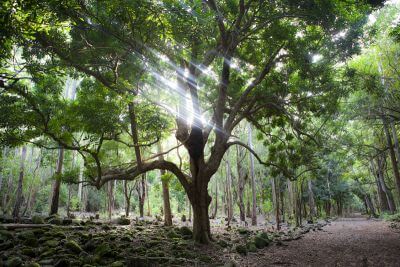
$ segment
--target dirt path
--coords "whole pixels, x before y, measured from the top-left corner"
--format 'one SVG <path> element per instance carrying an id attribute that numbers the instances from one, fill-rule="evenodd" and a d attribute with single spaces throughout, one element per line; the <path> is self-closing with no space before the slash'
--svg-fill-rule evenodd
<path id="1" fill-rule="evenodd" d="M 374 220 L 368 220 L 364 218 L 345 218 L 332 222 L 332 224 L 324 227 L 322 231 L 310 232 L 300 239 L 295 241 L 285 242 L 283 246 L 273 246 L 258 253 L 256 257 L 249 257 L 239 264 L 242 266 L 400 266 L 400 234 L 391 230 L 386 222 Z"/>

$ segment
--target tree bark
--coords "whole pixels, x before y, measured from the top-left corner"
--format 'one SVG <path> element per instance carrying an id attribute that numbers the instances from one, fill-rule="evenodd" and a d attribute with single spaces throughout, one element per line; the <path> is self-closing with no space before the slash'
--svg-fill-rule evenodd
<path id="1" fill-rule="evenodd" d="M 114 193 L 113 189 L 114 185 L 114 181 L 109 181 L 107 185 L 107 197 L 108 203 L 107 201 L 108 215 L 108 219 L 111 220 L 112 218 L 112 213 L 114 209 Z"/>
<path id="2" fill-rule="evenodd" d="M 379 181 L 382 189 L 386 196 L 387 201 L 390 212 L 393 213 L 396 209 L 391 192 L 390 191 L 387 187 L 384 178 L 383 166 L 384 162 L 383 161 L 384 159 L 379 156 L 377 158 L 377 168 Z"/>
<path id="3" fill-rule="evenodd" d="M 315 216 L 316 218 L 316 211 L 315 200 L 313 190 L 312 180 L 308 180 L 308 193 L 309 197 L 310 215 L 310 216 L 312 220 Z"/>
<path id="4" fill-rule="evenodd" d="M 172 224 L 172 213 L 170 204 L 169 185 L 169 178 L 163 176 L 167 173 L 166 172 L 165 170 L 160 170 L 160 176 L 162 185 L 163 199 L 164 224 L 166 226 L 171 226 Z M 158 142 L 157 145 L 158 153 L 162 153 L 162 147 L 160 142 Z M 160 155 L 159 158 L 160 160 L 164 160 L 164 159 L 163 155 Z"/>
<path id="5" fill-rule="evenodd" d="M 23 200 L 23 186 L 25 162 L 27 149 L 24 145 L 21 150 L 21 155 L 20 168 L 19 177 L 16 194 L 16 198 L 14 208 L 12 214 L 13 218 L 18 219 L 19 219 L 20 210 Z"/>
<path id="6" fill-rule="evenodd" d="M 383 126 L 387 142 L 387 144 L 389 148 L 389 153 L 392 165 L 393 173 L 395 181 L 397 191 L 399 198 L 400 196 L 400 175 L 398 166 L 392 141 L 391 136 L 390 134 L 387 120 L 383 114 L 381 117 L 382 118 Z"/>
<path id="7" fill-rule="evenodd" d="M 124 188 L 125 206 L 125 216 L 128 217 L 129 217 L 130 209 L 130 205 L 132 193 L 132 189 L 128 187 L 128 182 L 126 179 L 124 182 Z"/>
<path id="8" fill-rule="evenodd" d="M 233 215 L 233 205 L 232 201 L 231 184 L 231 173 L 229 160 L 229 156 L 227 153 L 226 170 L 226 197 L 227 209 L 227 213 L 228 225 L 229 225 L 232 219 Z"/>
<path id="9" fill-rule="evenodd" d="M 53 190 L 50 209 L 50 215 L 56 214 L 58 213 L 59 201 L 59 197 L 61 182 L 61 177 L 63 165 L 64 155 L 64 148 L 60 148 L 58 152 L 59 152 L 57 163 L 56 172 L 55 171 L 56 178 L 54 182 L 53 183 Z"/>
<path id="10" fill-rule="evenodd" d="M 256 196 L 257 192 L 256 194 L 255 176 L 254 167 L 254 157 L 252 153 L 248 153 L 250 154 L 250 176 L 251 180 L 252 196 L 252 224 L 253 226 L 257 225 L 257 210 L 256 204 L 257 206 Z M 249 123 L 248 130 L 248 140 L 249 146 L 252 150 L 253 149 L 252 142 L 252 128 L 250 124 Z"/>
<path id="11" fill-rule="evenodd" d="M 137 185 L 137 189 L 139 201 L 139 214 L 142 219 L 144 216 L 144 207 L 146 195 L 145 184 L 145 174 L 142 174 L 141 179 Z"/>
<path id="12" fill-rule="evenodd" d="M 243 148 L 236 146 L 237 150 L 236 149 L 237 155 L 237 163 L 238 183 L 238 203 L 240 214 L 240 219 L 243 223 L 245 220 L 245 207 L 243 197 L 245 186 L 246 178 L 247 174 L 242 162 L 244 158 Z"/>
<path id="13" fill-rule="evenodd" d="M 212 215 L 211 218 L 214 219 L 216 218 L 218 210 L 218 183 L 216 179 L 215 182 L 215 193 L 214 200 L 215 198 L 214 205 L 214 210 Z"/>

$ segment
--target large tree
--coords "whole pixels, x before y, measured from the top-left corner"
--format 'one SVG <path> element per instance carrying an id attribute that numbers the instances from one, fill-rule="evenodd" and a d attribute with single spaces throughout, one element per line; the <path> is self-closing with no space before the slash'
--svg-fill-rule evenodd
<path id="1" fill-rule="evenodd" d="M 21 47 L 24 69 L 15 73 L 5 68 L 1 86 L 10 94 L 1 101 L 19 102 L 11 94 L 18 94 L 25 99 L 24 105 L 12 105 L 22 112 L 26 109 L 40 117 L 23 118 L 25 124 L 35 123 L 41 125 L 31 137 L 44 134 L 66 149 L 77 150 L 84 158 L 89 183 L 99 188 L 111 180 L 132 180 L 149 171 L 158 169 L 169 171 L 177 177 L 188 195 L 194 214 L 193 227 L 194 239 L 203 243 L 208 243 L 211 237 L 208 210 L 211 199 L 208 193 L 208 185 L 212 176 L 216 173 L 226 152 L 231 146 L 238 145 L 255 152 L 231 134 L 240 121 L 260 122 L 256 127 L 263 130 L 269 124 L 278 125 L 284 123 L 296 130 L 299 136 L 303 135 L 301 118 L 327 108 L 324 104 L 332 95 L 333 64 L 357 51 L 356 40 L 367 8 L 357 1 L 295 1 L 291 0 L 273 1 L 238 0 L 218 1 L 213 0 L 163 1 L 52 1 L 6 1 L 2 5 L 10 7 L 10 11 L 2 11 L 6 20 L 4 26 L 7 42 L 0 47 L 11 56 L 13 47 Z M 148 118 L 155 109 L 145 109 L 143 105 L 165 108 L 176 121 L 175 135 L 179 146 L 185 146 L 188 170 L 178 164 L 159 155 L 144 158 L 140 147 L 151 146 L 154 135 L 147 136 L 145 132 L 160 128 L 158 123 L 147 129 L 153 122 L 140 124 L 137 113 L 143 110 L 143 118 Z M 28 85 L 19 84 L 27 72 L 37 88 L 47 89 L 40 82 L 49 73 L 60 76 L 70 75 L 83 78 L 83 97 L 77 97 L 81 111 L 76 113 L 73 105 L 66 105 L 61 101 L 56 102 L 42 95 L 38 98 Z M 102 155 L 103 143 L 111 140 L 122 142 L 133 148 L 135 161 L 113 168 Z M 55 123 L 47 116 L 46 100 L 65 112 L 62 120 Z M 91 143 L 83 143 L 76 139 L 77 134 L 84 132 Z M 129 135 L 131 141 L 121 138 L 121 132 Z M 20 124 L 11 123 L 4 126 L 10 128 Z M 32 141 L 24 132 L 23 139 Z M 117 110 L 110 114 L 114 103 Z M 178 104 L 178 111 L 170 107 Z M 126 117 L 124 125 L 120 119 Z M 166 154 L 170 149 L 158 154 Z"/>

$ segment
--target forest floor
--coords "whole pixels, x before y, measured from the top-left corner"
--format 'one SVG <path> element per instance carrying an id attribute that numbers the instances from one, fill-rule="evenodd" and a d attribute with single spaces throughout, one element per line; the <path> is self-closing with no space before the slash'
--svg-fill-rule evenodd
<path id="1" fill-rule="evenodd" d="M 400 233 L 398 229 L 392 228 L 396 225 L 383 221 L 358 216 L 350 218 L 341 218 L 324 227 L 322 231 L 312 231 L 304 236 L 300 239 L 289 242 L 285 242 L 282 246 L 271 246 L 261 251 L 258 251 L 256 255 L 244 258 L 239 262 L 240 266 L 400 266 Z"/>
<path id="2" fill-rule="evenodd" d="M 127 226 L 101 221 L 61 221 L 56 218 L 46 219 L 46 224 L 26 228 L 13 224 L 0 224 L 0 266 L 100 266 L 230 266 L 396 266 L 400 266 L 400 239 L 399 224 L 390 223 L 379 220 L 357 217 L 339 219 L 332 222 L 320 221 L 314 224 L 307 224 L 300 228 L 285 227 L 279 232 L 270 227 L 262 226 L 246 228 L 239 225 L 212 227 L 214 241 L 209 245 L 200 245 L 193 242 L 190 228 L 183 226 L 166 227 L 155 221 L 126 221 Z M 54 226 L 55 220 L 60 222 Z"/>

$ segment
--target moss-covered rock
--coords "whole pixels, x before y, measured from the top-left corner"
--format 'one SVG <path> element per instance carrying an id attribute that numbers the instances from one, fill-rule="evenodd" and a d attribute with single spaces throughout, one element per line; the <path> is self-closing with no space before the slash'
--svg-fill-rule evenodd
<path id="1" fill-rule="evenodd" d="M 66 234 L 60 230 L 55 231 L 51 232 L 51 236 L 54 238 L 65 239 L 67 238 Z"/>
<path id="2" fill-rule="evenodd" d="M 0 230 L 0 240 L 3 241 L 7 241 L 14 238 L 13 234 L 10 232 L 6 230 Z"/>
<path id="3" fill-rule="evenodd" d="M 27 263 L 23 266 L 26 267 L 40 267 L 40 265 L 36 262 L 30 262 L 28 263 Z"/>
<path id="4" fill-rule="evenodd" d="M 58 246 L 60 242 L 57 240 L 47 240 L 44 244 L 44 246 L 49 247 L 56 247 Z"/>
<path id="5" fill-rule="evenodd" d="M 22 254 L 30 257 L 35 257 L 36 255 L 36 250 L 31 248 L 23 248 L 21 251 Z"/>
<path id="6" fill-rule="evenodd" d="M 257 248 L 254 242 L 250 242 L 246 244 L 246 245 L 248 252 L 256 252 L 257 250 Z"/>
<path id="7" fill-rule="evenodd" d="M 266 240 L 270 241 L 270 238 L 268 234 L 269 233 L 263 232 L 259 234 L 260 237 Z"/>
<path id="8" fill-rule="evenodd" d="M 200 255 L 196 258 L 200 261 L 206 263 L 210 263 L 214 260 L 212 258 L 206 255 Z"/>
<path id="9" fill-rule="evenodd" d="M 238 228 L 237 230 L 239 234 L 244 235 L 248 234 L 251 232 L 247 229 L 243 228 Z"/>
<path id="10" fill-rule="evenodd" d="M 121 217 L 117 219 L 117 224 L 122 225 L 130 225 L 130 219 L 129 219 L 125 217 Z"/>
<path id="11" fill-rule="evenodd" d="M 225 240 L 221 239 L 219 240 L 217 241 L 219 242 L 217 242 L 219 246 L 222 246 L 220 247 L 225 248 L 229 246 L 229 245 Z"/>
<path id="12" fill-rule="evenodd" d="M 111 257 L 115 255 L 115 253 L 112 249 L 109 244 L 105 243 L 103 243 L 96 247 L 95 252 L 96 255 L 102 257 Z"/>
<path id="13" fill-rule="evenodd" d="M 122 267 L 126 265 L 121 261 L 116 261 L 114 262 L 109 266 L 114 267 Z"/>
<path id="14" fill-rule="evenodd" d="M 167 236 L 169 238 L 178 238 L 181 236 L 179 235 L 175 232 L 175 231 L 171 229 L 172 230 L 168 231 Z"/>
<path id="15" fill-rule="evenodd" d="M 62 219 L 57 216 L 53 217 L 52 217 L 48 219 L 48 223 L 55 225 L 62 225 Z"/>
<path id="16" fill-rule="evenodd" d="M 236 252 L 242 255 L 247 255 L 247 249 L 245 245 L 237 245 L 235 248 Z"/>
<path id="17" fill-rule="evenodd" d="M 14 247 L 14 245 L 11 241 L 7 241 L 0 244 L 0 251 L 4 251 L 6 250 Z"/>
<path id="18" fill-rule="evenodd" d="M 254 242 L 255 246 L 259 249 L 263 248 L 269 245 L 269 240 L 265 239 L 258 235 L 254 238 Z"/>
<path id="19" fill-rule="evenodd" d="M 12 257 L 6 261 L 6 266 L 9 267 L 17 267 L 22 266 L 23 262 L 21 258 L 19 257 Z"/>
<path id="20" fill-rule="evenodd" d="M 34 215 L 32 218 L 32 223 L 35 224 L 44 224 L 45 222 L 44 223 L 44 218 L 38 215 Z"/>
<path id="21" fill-rule="evenodd" d="M 69 240 L 65 243 L 65 247 L 69 249 L 71 251 L 77 254 L 80 254 L 78 253 L 82 252 L 82 248 L 73 240 Z"/>
<path id="22" fill-rule="evenodd" d="M 186 226 L 184 226 L 180 228 L 179 231 L 182 236 L 187 236 L 192 237 L 193 235 L 193 233 L 191 229 Z"/>
<path id="23" fill-rule="evenodd" d="M 58 259 L 54 265 L 56 267 L 65 267 L 74 266 L 76 265 L 72 265 L 70 260 L 66 258 L 60 258 L 62 259 Z"/>
<path id="24" fill-rule="evenodd" d="M 35 237 L 30 237 L 26 239 L 23 242 L 23 243 L 25 246 L 34 247 L 38 247 L 39 244 L 37 238 Z"/>

